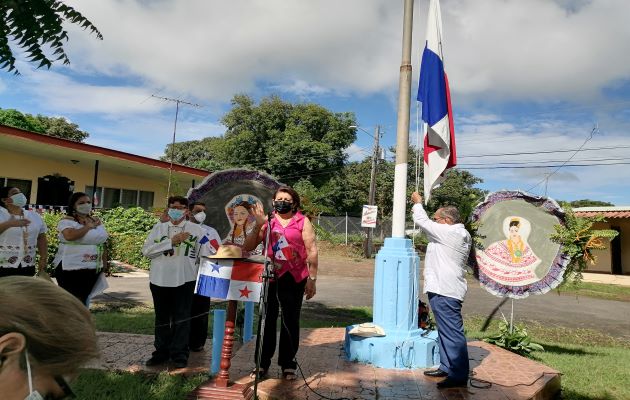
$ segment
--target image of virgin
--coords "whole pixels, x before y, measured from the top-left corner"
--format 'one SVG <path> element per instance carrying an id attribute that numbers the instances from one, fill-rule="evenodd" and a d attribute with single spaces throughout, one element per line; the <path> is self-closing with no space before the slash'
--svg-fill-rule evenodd
<path id="1" fill-rule="evenodd" d="M 234 197 L 225 205 L 225 213 L 230 223 L 230 230 L 223 239 L 223 243 L 232 245 L 243 246 L 247 236 L 253 234 L 255 219 L 250 211 L 252 210 L 256 203 L 261 203 L 257 197 L 247 194 L 242 194 Z M 261 254 L 259 247 L 250 253 L 253 254 Z"/>
<path id="2" fill-rule="evenodd" d="M 476 256 L 479 267 L 482 272 L 495 281 L 507 285 L 520 286 L 530 284 L 540 279 L 535 272 L 537 266 L 541 263 L 541 259 L 535 254 L 528 242 L 528 238 L 531 232 L 531 224 L 525 217 L 513 215 L 505 218 L 502 223 L 503 233 L 506 239 L 494 242 L 485 249 L 477 252 Z"/>

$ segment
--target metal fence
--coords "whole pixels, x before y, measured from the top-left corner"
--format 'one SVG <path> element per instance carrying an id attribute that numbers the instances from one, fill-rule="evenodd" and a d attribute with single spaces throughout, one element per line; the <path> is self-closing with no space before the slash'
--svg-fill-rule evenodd
<path id="1" fill-rule="evenodd" d="M 347 241 L 349 235 L 366 235 L 366 228 L 361 228 L 361 217 L 343 216 L 325 216 L 321 215 L 313 218 L 313 223 L 321 227 L 332 234 L 341 235 L 345 235 Z M 391 220 L 385 219 L 387 220 L 377 220 L 377 224 L 373 231 L 373 237 L 376 239 L 384 240 L 385 237 L 391 236 L 392 226 Z"/>

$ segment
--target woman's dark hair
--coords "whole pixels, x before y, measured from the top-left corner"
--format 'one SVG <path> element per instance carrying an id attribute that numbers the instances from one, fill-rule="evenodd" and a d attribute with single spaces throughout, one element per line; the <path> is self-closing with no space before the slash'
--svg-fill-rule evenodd
<path id="1" fill-rule="evenodd" d="M 240 206 L 245 208 L 248 212 L 251 210 L 252 206 L 249 202 L 245 201 L 243 201 L 231 207 L 233 211 L 234 210 Z M 234 243 L 235 237 L 235 232 L 238 225 L 237 224 L 236 220 L 234 220 L 231 232 L 232 243 Z M 247 226 L 248 220 L 246 219 L 242 229 L 242 234 L 244 239 L 248 238 L 247 237 Z"/>
<path id="2" fill-rule="evenodd" d="M 292 198 L 293 199 L 292 210 L 294 213 L 298 211 L 301 205 L 300 200 L 299 194 L 293 189 L 291 187 L 285 186 L 280 186 L 275 192 L 273 196 L 274 201 L 278 193 L 285 193 L 289 194 Z"/>
<path id="3" fill-rule="evenodd" d="M 80 192 L 74 192 L 70 197 L 68 202 L 68 206 L 67 215 L 72 216 L 76 218 L 76 213 L 75 204 L 78 200 L 79 198 L 84 197 L 89 197 L 86 193 Z"/>
<path id="4" fill-rule="evenodd" d="M 6 208 L 6 205 L 4 201 L 2 200 L 9 197 L 8 194 L 11 189 L 13 189 L 15 188 L 10 186 L 7 186 L 0 188 L 0 206 Z"/>
<path id="5" fill-rule="evenodd" d="M 509 228 L 511 228 L 513 226 L 519 227 L 520 229 L 520 221 L 518 219 L 515 219 L 511 220 L 509 224 Z"/>

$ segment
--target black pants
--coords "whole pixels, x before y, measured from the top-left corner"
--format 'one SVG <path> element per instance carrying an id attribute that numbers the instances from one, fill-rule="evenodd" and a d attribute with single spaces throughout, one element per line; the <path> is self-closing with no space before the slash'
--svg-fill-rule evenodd
<path id="1" fill-rule="evenodd" d="M 62 263 L 55 270 L 55 275 L 58 285 L 76 297 L 84 304 L 86 304 L 87 299 L 93 288 L 97 280 L 98 276 L 96 269 L 62 270 Z"/>
<path id="2" fill-rule="evenodd" d="M 299 324 L 301 308 L 306 284 L 306 278 L 297 284 L 290 273 L 285 273 L 279 278 L 269 284 L 268 300 L 264 334 L 262 347 L 261 364 L 261 369 L 269 369 L 276 346 L 276 328 L 279 311 L 282 311 L 279 346 L 278 363 L 282 369 L 296 369 L 295 357 L 299 346 Z"/>
<path id="3" fill-rule="evenodd" d="M 208 335 L 208 324 L 210 305 L 210 299 L 209 297 L 193 294 L 191 310 L 191 316 L 189 340 L 189 345 L 190 349 L 197 349 L 204 346 Z"/>
<path id="4" fill-rule="evenodd" d="M 189 354 L 188 344 L 190 328 L 190 318 L 191 306 L 195 282 L 191 281 L 177 287 L 163 287 L 155 285 L 151 283 L 150 286 L 154 304 L 155 316 L 155 336 L 153 357 L 163 359 L 170 359 L 176 362 L 187 361 Z"/>
<path id="5" fill-rule="evenodd" d="M 35 266 L 31 266 L 23 267 L 21 265 L 15 268 L 8 268 L 0 267 L 0 277 L 11 276 L 31 276 L 31 277 L 35 275 Z"/>

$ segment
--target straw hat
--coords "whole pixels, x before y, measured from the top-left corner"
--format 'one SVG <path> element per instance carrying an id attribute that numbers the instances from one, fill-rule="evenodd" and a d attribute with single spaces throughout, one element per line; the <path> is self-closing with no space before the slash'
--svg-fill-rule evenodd
<path id="1" fill-rule="evenodd" d="M 352 335 L 364 337 L 379 337 L 386 336 L 384 329 L 381 327 L 372 323 L 363 323 L 355 326 L 348 332 L 351 336 Z"/>
<path id="2" fill-rule="evenodd" d="M 217 252 L 213 255 L 208 256 L 207 258 L 216 259 L 239 259 L 244 258 L 242 249 L 238 246 L 234 245 L 223 245 L 218 248 Z"/>

